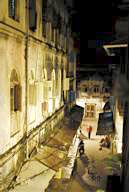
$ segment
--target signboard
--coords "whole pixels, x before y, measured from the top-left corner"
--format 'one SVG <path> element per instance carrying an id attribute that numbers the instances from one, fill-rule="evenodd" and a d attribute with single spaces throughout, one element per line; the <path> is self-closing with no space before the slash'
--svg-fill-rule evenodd
<path id="1" fill-rule="evenodd" d="M 113 133 L 114 129 L 113 114 L 112 112 L 103 112 L 105 113 L 100 113 L 99 115 L 98 126 L 96 135 L 105 135 Z"/>

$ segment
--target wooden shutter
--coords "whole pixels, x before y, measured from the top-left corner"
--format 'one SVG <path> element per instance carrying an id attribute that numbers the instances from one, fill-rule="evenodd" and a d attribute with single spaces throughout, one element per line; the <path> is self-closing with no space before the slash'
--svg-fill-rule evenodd
<path id="1" fill-rule="evenodd" d="M 47 13 L 47 10 L 48 0 L 43 0 L 42 3 L 42 11 L 43 19 L 47 19 L 43 17 L 47 16 L 46 15 Z"/>
<path id="2" fill-rule="evenodd" d="M 15 19 L 16 13 L 16 0 L 9 0 L 8 4 L 9 12 L 9 17 L 13 18 L 14 19 Z"/>
<path id="3" fill-rule="evenodd" d="M 18 111 L 18 85 L 15 85 L 14 88 L 14 110 L 15 112 Z"/>
<path id="4" fill-rule="evenodd" d="M 19 84 L 18 86 L 18 90 L 16 91 L 18 91 L 17 96 L 18 94 L 18 111 L 22 111 L 22 88 Z"/>
<path id="5" fill-rule="evenodd" d="M 43 114 L 45 107 L 45 102 L 43 102 L 42 105 L 42 114 Z"/>
<path id="6" fill-rule="evenodd" d="M 34 84 L 30 84 L 29 87 L 29 104 L 32 105 L 36 105 L 36 99 L 37 101 L 36 94 L 36 86 Z"/>
<path id="7" fill-rule="evenodd" d="M 13 111 L 14 109 L 14 88 L 12 88 L 14 87 L 10 88 L 10 111 Z"/>
<path id="8" fill-rule="evenodd" d="M 37 21 L 36 6 L 36 1 L 34 0 L 29 0 L 29 28 L 33 31 L 37 30 L 36 29 Z"/>
<path id="9" fill-rule="evenodd" d="M 42 103 L 42 112 L 48 112 L 48 101 L 47 103 L 46 101 Z"/>
<path id="10" fill-rule="evenodd" d="M 43 32 L 43 36 L 46 37 L 47 23 L 46 25 L 47 19 L 47 7 L 48 1 L 47 0 L 43 0 L 42 3 L 42 22 Z"/>

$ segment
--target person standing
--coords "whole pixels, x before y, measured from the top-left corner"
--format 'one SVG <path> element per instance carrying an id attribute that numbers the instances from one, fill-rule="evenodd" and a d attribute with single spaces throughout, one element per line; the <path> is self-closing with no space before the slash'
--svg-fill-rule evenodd
<path id="1" fill-rule="evenodd" d="M 88 130 L 87 128 L 88 133 L 88 137 L 90 140 L 92 131 L 92 126 L 89 126 Z"/>

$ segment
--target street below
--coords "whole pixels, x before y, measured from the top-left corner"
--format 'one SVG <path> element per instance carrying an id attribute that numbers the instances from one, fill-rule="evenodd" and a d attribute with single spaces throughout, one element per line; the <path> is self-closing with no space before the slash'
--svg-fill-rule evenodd
<path id="1" fill-rule="evenodd" d="M 58 131 L 48 142 L 46 145 L 41 146 L 36 155 L 27 162 L 26 162 L 17 178 L 14 188 L 9 191 L 12 192 L 23 192 L 24 190 L 28 192 L 44 192 L 66 192 L 96 192 L 98 189 L 105 190 L 107 182 L 107 177 L 108 173 L 105 164 L 103 160 L 111 154 L 111 149 L 103 148 L 99 151 L 100 145 L 99 143 L 103 136 L 96 136 L 97 124 L 97 120 L 85 120 L 88 125 L 92 125 L 93 130 L 92 131 L 90 140 L 88 137 L 87 128 L 86 126 L 80 126 L 80 122 L 83 125 L 83 120 L 79 122 L 75 121 L 78 115 L 78 111 L 74 111 L 69 117 L 65 117 L 63 122 L 62 122 Z M 80 156 L 78 152 L 78 144 L 75 145 L 76 140 L 80 138 L 83 140 L 85 150 L 84 155 Z M 67 178 L 63 174 L 64 167 L 69 173 L 71 177 Z M 68 159 L 69 151 L 72 159 L 70 160 L 74 162 L 74 166 L 70 165 Z M 81 134 L 77 135 L 79 134 L 81 127 Z M 72 168 L 72 172 L 68 171 Z"/>

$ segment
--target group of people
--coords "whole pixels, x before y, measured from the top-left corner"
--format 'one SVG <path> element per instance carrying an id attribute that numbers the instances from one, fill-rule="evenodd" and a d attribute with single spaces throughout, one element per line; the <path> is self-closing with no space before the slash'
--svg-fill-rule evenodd
<path id="1" fill-rule="evenodd" d="M 82 139 L 80 139 L 79 147 L 79 151 L 80 157 L 83 153 L 84 155 L 84 143 Z M 90 140 L 92 131 L 92 126 L 89 126 L 87 129 L 88 137 Z M 80 133 L 81 134 L 82 134 L 81 130 Z"/>
<path id="2" fill-rule="evenodd" d="M 100 144 L 100 150 L 102 150 L 102 147 L 110 148 L 111 143 L 110 138 L 111 137 L 107 136 L 106 137 L 101 139 Z"/>

